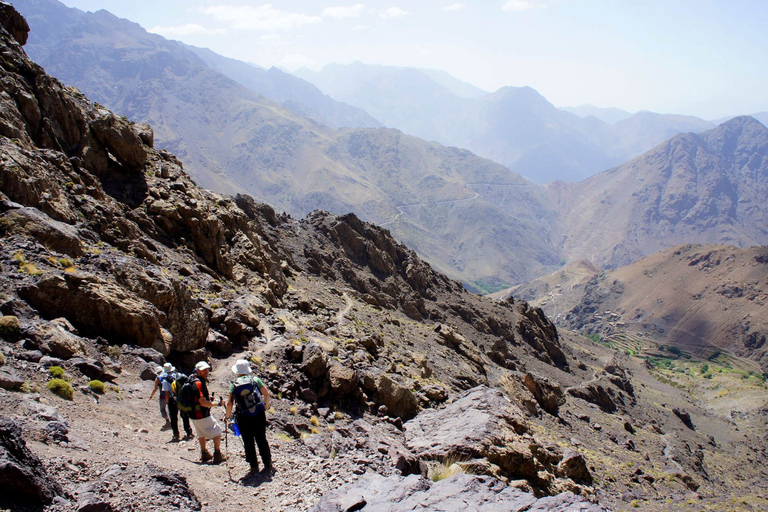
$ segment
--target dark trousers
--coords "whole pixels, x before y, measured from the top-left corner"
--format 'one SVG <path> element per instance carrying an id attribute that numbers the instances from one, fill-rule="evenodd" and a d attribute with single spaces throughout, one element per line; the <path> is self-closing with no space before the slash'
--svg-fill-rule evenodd
<path id="1" fill-rule="evenodd" d="M 179 438 L 178 419 L 178 412 L 181 416 L 184 430 L 187 435 L 192 435 L 189 416 L 187 413 L 178 410 L 177 403 L 173 397 L 168 400 L 168 408 L 172 430 L 174 436 Z"/>
<path id="2" fill-rule="evenodd" d="M 256 444 L 265 468 L 271 467 L 272 462 L 270 449 L 266 437 L 266 413 L 263 411 L 253 417 L 241 416 L 236 416 L 236 421 L 244 446 L 246 461 L 253 467 L 258 467 L 258 460 L 255 449 Z"/>

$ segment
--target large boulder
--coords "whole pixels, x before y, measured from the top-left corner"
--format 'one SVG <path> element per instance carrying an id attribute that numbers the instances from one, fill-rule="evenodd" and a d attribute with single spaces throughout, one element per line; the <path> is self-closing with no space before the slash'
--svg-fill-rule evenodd
<path id="1" fill-rule="evenodd" d="M 79 257 L 84 253 L 83 246 L 76 228 L 67 224 L 53 219 L 36 208 L 28 207 L 22 207 L 7 212 L 3 217 L 3 224 L 7 235 L 14 234 L 27 234 L 48 248 L 74 257 Z"/>
<path id="2" fill-rule="evenodd" d="M 408 385 L 408 381 L 402 381 L 397 376 L 391 375 L 378 371 L 373 371 L 363 375 L 362 384 L 365 389 L 372 393 L 374 401 L 378 404 L 386 406 L 388 415 L 408 420 L 414 417 L 419 410 L 419 406 L 416 397 L 412 391 L 413 385 Z"/>
<path id="3" fill-rule="evenodd" d="M 447 478 L 434 482 L 417 475 L 388 477 L 369 473 L 356 482 L 347 484 L 325 495 L 310 511 L 315 512 L 332 512 L 360 510 L 375 512 L 426 511 L 464 512 L 468 511 L 489 512 L 566 512 L 571 511 L 594 512 L 606 512 L 604 508 L 574 494 L 564 493 L 555 496 L 537 499 L 534 495 L 509 486 L 500 480 L 491 477 L 459 473 Z"/>
<path id="4" fill-rule="evenodd" d="M 27 447 L 22 437 L 22 431 L 20 426 L 9 418 L 0 415 L 0 507 L 7 507 L 14 510 L 21 506 L 38 506 L 51 503 L 54 497 L 63 493 L 62 488 L 47 472 L 43 464 Z"/>
<path id="5" fill-rule="evenodd" d="M 180 352 L 196 350 L 205 346 L 209 328 L 208 316 L 193 296 L 187 285 L 177 278 L 171 278 L 158 266 L 138 261 L 132 258 L 118 258 L 112 266 L 113 274 L 120 285 L 152 305 L 164 314 L 163 325 L 171 333 L 173 341 L 170 349 Z"/>
<path id="6" fill-rule="evenodd" d="M 87 273 L 76 272 L 60 275 L 44 276 L 36 284 L 19 287 L 19 295 L 43 313 L 53 316 L 63 315 L 85 333 L 102 336 L 116 342 L 136 344 L 143 347 L 151 347 L 166 355 L 170 352 L 172 337 L 162 324 L 163 314 L 149 302 L 113 283 Z"/>
<path id="7" fill-rule="evenodd" d="M 33 335 L 39 344 L 40 348 L 49 355 L 58 358 L 65 360 L 73 357 L 86 355 L 86 347 L 82 338 L 68 331 L 60 324 L 52 322 L 39 324 L 34 326 L 29 329 L 29 334 Z"/>

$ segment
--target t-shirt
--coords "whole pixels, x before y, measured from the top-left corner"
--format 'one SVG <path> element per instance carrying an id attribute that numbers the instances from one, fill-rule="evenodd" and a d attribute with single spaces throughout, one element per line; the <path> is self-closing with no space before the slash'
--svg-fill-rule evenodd
<path id="1" fill-rule="evenodd" d="M 260 390 L 266 386 L 264 384 L 259 377 L 253 376 L 252 377 L 253 381 L 255 384 L 257 389 Z M 237 380 L 244 376 L 240 376 L 236 380 L 231 383 L 230 384 L 228 392 L 231 394 L 233 393 Z"/>

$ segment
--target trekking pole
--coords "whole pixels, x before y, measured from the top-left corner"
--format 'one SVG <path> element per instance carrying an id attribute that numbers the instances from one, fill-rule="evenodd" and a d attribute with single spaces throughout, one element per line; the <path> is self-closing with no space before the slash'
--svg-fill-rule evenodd
<path id="1" fill-rule="evenodd" d="M 229 461 L 228 442 L 228 430 L 229 432 L 228 423 L 229 419 L 225 416 L 224 420 L 225 424 L 225 462 L 230 480 L 232 479 L 230 469 Z"/>

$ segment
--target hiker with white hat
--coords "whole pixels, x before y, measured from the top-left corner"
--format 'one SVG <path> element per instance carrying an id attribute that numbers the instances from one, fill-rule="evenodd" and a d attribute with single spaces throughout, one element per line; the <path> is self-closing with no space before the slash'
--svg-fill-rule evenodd
<path id="1" fill-rule="evenodd" d="M 246 461 L 250 464 L 251 472 L 258 472 L 259 468 L 255 445 L 257 445 L 264 467 L 264 472 L 272 472 L 271 452 L 266 437 L 266 411 L 269 407 L 270 397 L 268 390 L 260 378 L 252 375 L 251 367 L 248 361 L 244 359 L 239 359 L 232 368 L 233 373 L 238 377 L 230 384 L 225 416 L 227 420 L 231 417 L 233 406 L 236 406 L 235 413 L 235 424 L 243 442 Z"/>
<path id="2" fill-rule="evenodd" d="M 154 383 L 154 387 L 147 401 L 151 401 L 157 391 L 160 390 L 159 397 L 159 405 L 161 416 L 165 420 L 165 424 L 161 428 L 161 430 L 168 430 L 172 425 L 167 409 L 169 401 L 172 398 L 171 387 L 173 380 L 170 374 L 176 370 L 171 363 L 166 363 L 162 366 L 157 366 L 155 370 L 156 376 Z"/>
<path id="3" fill-rule="evenodd" d="M 212 402 L 214 395 L 208 392 L 207 381 L 211 366 L 206 361 L 200 361 L 195 366 L 195 372 L 189 379 L 196 386 L 195 403 L 190 414 L 193 423 L 197 432 L 201 450 L 201 463 L 213 459 L 213 464 L 218 464 L 226 460 L 227 456 L 222 454 L 220 450 L 222 428 L 210 412 L 210 408 L 223 404 L 224 401 Z M 210 454 L 206 447 L 206 439 L 212 439 L 214 444 L 214 455 Z"/>

